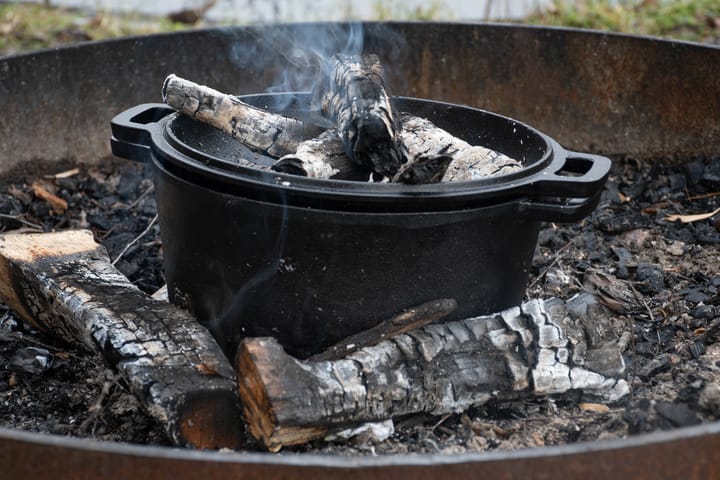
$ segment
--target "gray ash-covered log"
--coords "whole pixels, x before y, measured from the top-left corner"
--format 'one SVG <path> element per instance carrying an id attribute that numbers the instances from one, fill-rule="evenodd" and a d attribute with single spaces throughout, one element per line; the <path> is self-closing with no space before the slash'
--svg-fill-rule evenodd
<path id="1" fill-rule="evenodd" d="M 592 296 L 586 294 L 565 302 L 555 299 L 545 301 L 533 300 L 498 314 L 442 324 L 431 324 L 355 352 L 339 360 L 325 361 L 299 360 L 287 355 L 277 341 L 271 338 L 247 339 L 241 342 L 236 362 L 239 390 L 248 427 L 253 435 L 269 450 L 278 450 L 283 446 L 303 443 L 353 425 L 421 412 L 439 415 L 461 411 L 494 399 L 516 399 L 525 396 L 560 394 L 573 390 L 587 398 L 609 402 L 617 401 L 630 391 L 623 377 L 625 367 L 619 342 L 619 324 Z"/>
<path id="2" fill-rule="evenodd" d="M 283 156 L 270 167 L 275 171 L 319 179 L 351 180 L 358 181 L 367 181 L 371 174 L 369 170 L 351 161 L 347 155 L 345 149 L 336 129 L 328 129 L 317 137 L 303 142 L 299 144 L 296 152 Z"/>
<path id="3" fill-rule="evenodd" d="M 172 74 L 166 78 L 162 88 L 162 98 L 166 104 L 197 120 L 210 125 L 229 134 L 249 147 L 279 157 L 295 152 L 301 142 L 314 137 L 321 133 L 322 129 L 299 120 L 264 110 L 248 104 L 233 96 L 225 94 L 206 86 L 198 84 Z"/>
<path id="4" fill-rule="evenodd" d="M 397 134 L 397 125 L 390 97 L 386 90 L 384 70 L 376 54 L 354 55 L 336 54 L 325 67 L 328 71 L 313 91 L 313 102 L 323 115 L 333 122 L 338 131 L 346 152 L 351 160 L 383 176 L 392 177 L 406 160 L 405 155 Z"/>
<path id="5" fill-rule="evenodd" d="M 26 321 L 76 347 L 98 350 L 126 381 L 129 388 L 153 418 L 163 426 L 170 440 L 176 445 L 200 448 L 239 448 L 245 441 L 233 369 L 210 333 L 188 313 L 172 305 L 148 297 L 112 266 L 104 248 L 96 243 L 90 230 L 38 234 L 7 234 L 0 236 L 0 298 Z"/>
<path id="6" fill-rule="evenodd" d="M 521 169 L 522 165 L 517 161 L 496 151 L 480 146 L 473 146 L 423 118 L 403 113 L 400 117 L 400 138 L 407 152 L 407 162 L 396 175 L 395 181 L 410 183 L 454 182 L 475 180 L 486 177 L 510 173 Z"/>

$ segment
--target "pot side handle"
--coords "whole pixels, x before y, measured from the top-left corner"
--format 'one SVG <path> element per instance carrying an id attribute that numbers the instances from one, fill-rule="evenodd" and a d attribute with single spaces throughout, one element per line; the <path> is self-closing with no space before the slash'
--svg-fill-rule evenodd
<path id="1" fill-rule="evenodd" d="M 602 189 L 606 181 L 611 165 L 611 160 L 604 156 L 568 151 L 559 151 L 559 155 L 564 155 L 564 160 L 561 166 L 554 171 L 544 171 L 532 178 L 527 185 L 526 192 L 532 195 L 542 197 L 554 197 L 585 198 L 593 196 Z"/>
<path id="2" fill-rule="evenodd" d="M 564 160 L 561 167 L 553 172 L 543 172 L 527 185 L 528 198 L 520 202 L 520 212 L 525 218 L 547 222 L 568 223 L 579 221 L 595 209 L 601 196 L 611 165 L 610 159 L 597 155 L 566 151 Z"/>
<path id="3" fill-rule="evenodd" d="M 150 162 L 151 135 L 156 123 L 168 115 L 176 111 L 163 103 L 147 103 L 135 106 L 115 116 L 111 121 L 111 149 L 113 154 L 119 157 L 139 162 Z"/>

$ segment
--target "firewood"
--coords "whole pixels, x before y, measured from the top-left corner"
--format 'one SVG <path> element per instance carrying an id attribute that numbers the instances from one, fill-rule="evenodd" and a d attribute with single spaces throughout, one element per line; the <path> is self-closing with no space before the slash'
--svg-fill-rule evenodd
<path id="1" fill-rule="evenodd" d="M 398 139 L 396 123 L 390 98 L 386 90 L 383 68 L 376 54 L 360 55 L 336 54 L 325 67 L 328 71 L 313 91 L 313 104 L 336 126 L 348 157 L 353 161 L 383 176 L 392 177 L 405 161 L 405 156 Z"/>
<path id="2" fill-rule="evenodd" d="M 276 451 L 285 446 L 303 443 L 353 425 L 421 412 L 437 415 L 459 412 L 492 399 L 518 399 L 524 396 L 560 394 L 573 390 L 581 393 L 584 400 L 618 401 L 630 391 L 623 377 L 625 366 L 617 341 L 615 319 L 588 293 L 566 302 L 556 299 L 531 301 L 497 314 L 441 324 L 431 324 L 355 352 L 340 360 L 326 361 L 298 360 L 288 355 L 274 338 L 245 339 L 241 342 L 236 361 L 238 388 L 249 430 L 268 450 Z"/>
<path id="3" fill-rule="evenodd" d="M 300 143 L 296 152 L 282 157 L 271 166 L 272 170 L 283 173 L 288 173 L 318 179 L 353 180 L 362 181 L 368 181 L 371 171 L 351 161 L 347 155 L 336 129 L 328 129 L 317 137 Z"/>
<path id="4" fill-rule="evenodd" d="M 401 313 L 370 328 L 346 338 L 322 352 L 312 356 L 308 359 L 314 361 L 337 360 L 363 348 L 372 346 L 380 342 L 411 331 L 434 322 L 451 313 L 457 308 L 457 302 L 453 299 L 441 299 L 422 304 L 406 310 Z"/>
<path id="5" fill-rule="evenodd" d="M 233 96 L 222 93 L 209 87 L 192 82 L 171 74 L 166 79 L 162 88 L 162 98 L 166 104 L 197 120 L 208 124 L 229 134 L 249 147 L 276 157 L 296 152 L 300 142 L 317 136 L 323 129 L 296 119 L 264 110 L 248 104 Z"/>
<path id="6" fill-rule="evenodd" d="M 90 231 L 66 231 L 54 233 L 26 234 L 7 234 L 0 236 L 0 298 L 26 321 L 76 347 L 98 350 L 121 375 L 152 417 L 161 424 L 174 444 L 199 448 L 236 448 L 242 445 L 243 430 L 232 367 L 208 331 L 186 312 L 165 302 L 152 299 L 140 291 L 112 266 L 104 248 L 96 243 Z"/>
<path id="7" fill-rule="evenodd" d="M 454 182 L 475 180 L 490 176 L 504 174 L 519 170 L 523 167 L 519 162 L 503 154 L 482 146 L 473 146 L 423 118 L 403 113 L 400 117 L 400 138 L 407 152 L 408 160 L 395 177 L 395 181 L 410 183 Z"/>

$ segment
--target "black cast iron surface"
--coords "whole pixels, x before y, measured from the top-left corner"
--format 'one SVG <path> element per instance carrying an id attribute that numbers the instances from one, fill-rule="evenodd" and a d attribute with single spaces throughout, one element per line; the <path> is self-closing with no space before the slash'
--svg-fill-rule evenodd
<path id="1" fill-rule="evenodd" d="M 498 25 L 397 23 L 365 25 L 364 36 L 370 49 L 381 50 L 385 61 L 394 62 L 389 74 L 395 93 L 477 106 L 523 120 L 575 150 L 630 154 L 644 159 L 671 156 L 717 155 L 720 150 L 720 49 L 700 45 L 573 30 Z M 158 100 L 163 78 L 171 72 L 239 94 L 260 91 L 274 82 L 285 62 L 280 55 L 257 42 L 260 33 L 289 33 L 299 40 L 346 25 L 298 25 L 223 29 L 133 38 L 0 59 L 0 175 L 17 168 L 34 171 L 39 163 L 99 162 L 108 154 L 107 125 L 114 114 L 139 103 Z M 376 458 L 355 458 L 306 455 L 293 456 L 202 452 L 121 445 L 0 429 L 0 462 L 3 478 L 310 478 L 462 478 L 466 477 L 527 478 L 635 479 L 720 478 L 720 426 L 713 424 L 633 437 L 626 440 L 541 448 L 507 453 L 436 456 L 395 456 Z"/>

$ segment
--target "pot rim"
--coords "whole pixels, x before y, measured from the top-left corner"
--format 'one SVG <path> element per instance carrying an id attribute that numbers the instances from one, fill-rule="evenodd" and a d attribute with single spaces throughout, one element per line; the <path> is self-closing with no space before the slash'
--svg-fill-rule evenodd
<path id="1" fill-rule="evenodd" d="M 545 212 L 552 203 L 565 210 L 575 199 L 587 205 L 602 189 L 610 169 L 610 160 L 602 156 L 568 151 L 547 135 L 517 120 L 480 109 L 438 101 L 403 97 L 394 97 L 401 107 L 415 113 L 417 109 L 433 109 L 449 115 L 460 113 L 471 114 L 475 122 L 483 118 L 495 122 L 502 131 L 520 132 L 516 137 L 521 146 L 524 138 L 538 147 L 538 157 L 520 159 L 531 162 L 518 172 L 473 181 L 414 185 L 317 179 L 247 167 L 218 158 L 190 146 L 173 132 L 174 123 L 180 118 L 187 119 L 164 104 L 141 104 L 118 115 L 113 120 L 113 150 L 116 155 L 138 161 L 154 161 L 181 178 L 216 191 L 258 199 L 269 199 L 295 206 L 347 211 L 420 212 L 460 210 L 529 199 L 543 202 Z M 245 101 L 259 103 L 269 99 L 307 97 L 308 93 L 285 92 L 281 93 L 247 95 L 238 97 Z M 530 156 L 533 150 L 525 148 L 526 155 Z"/>

